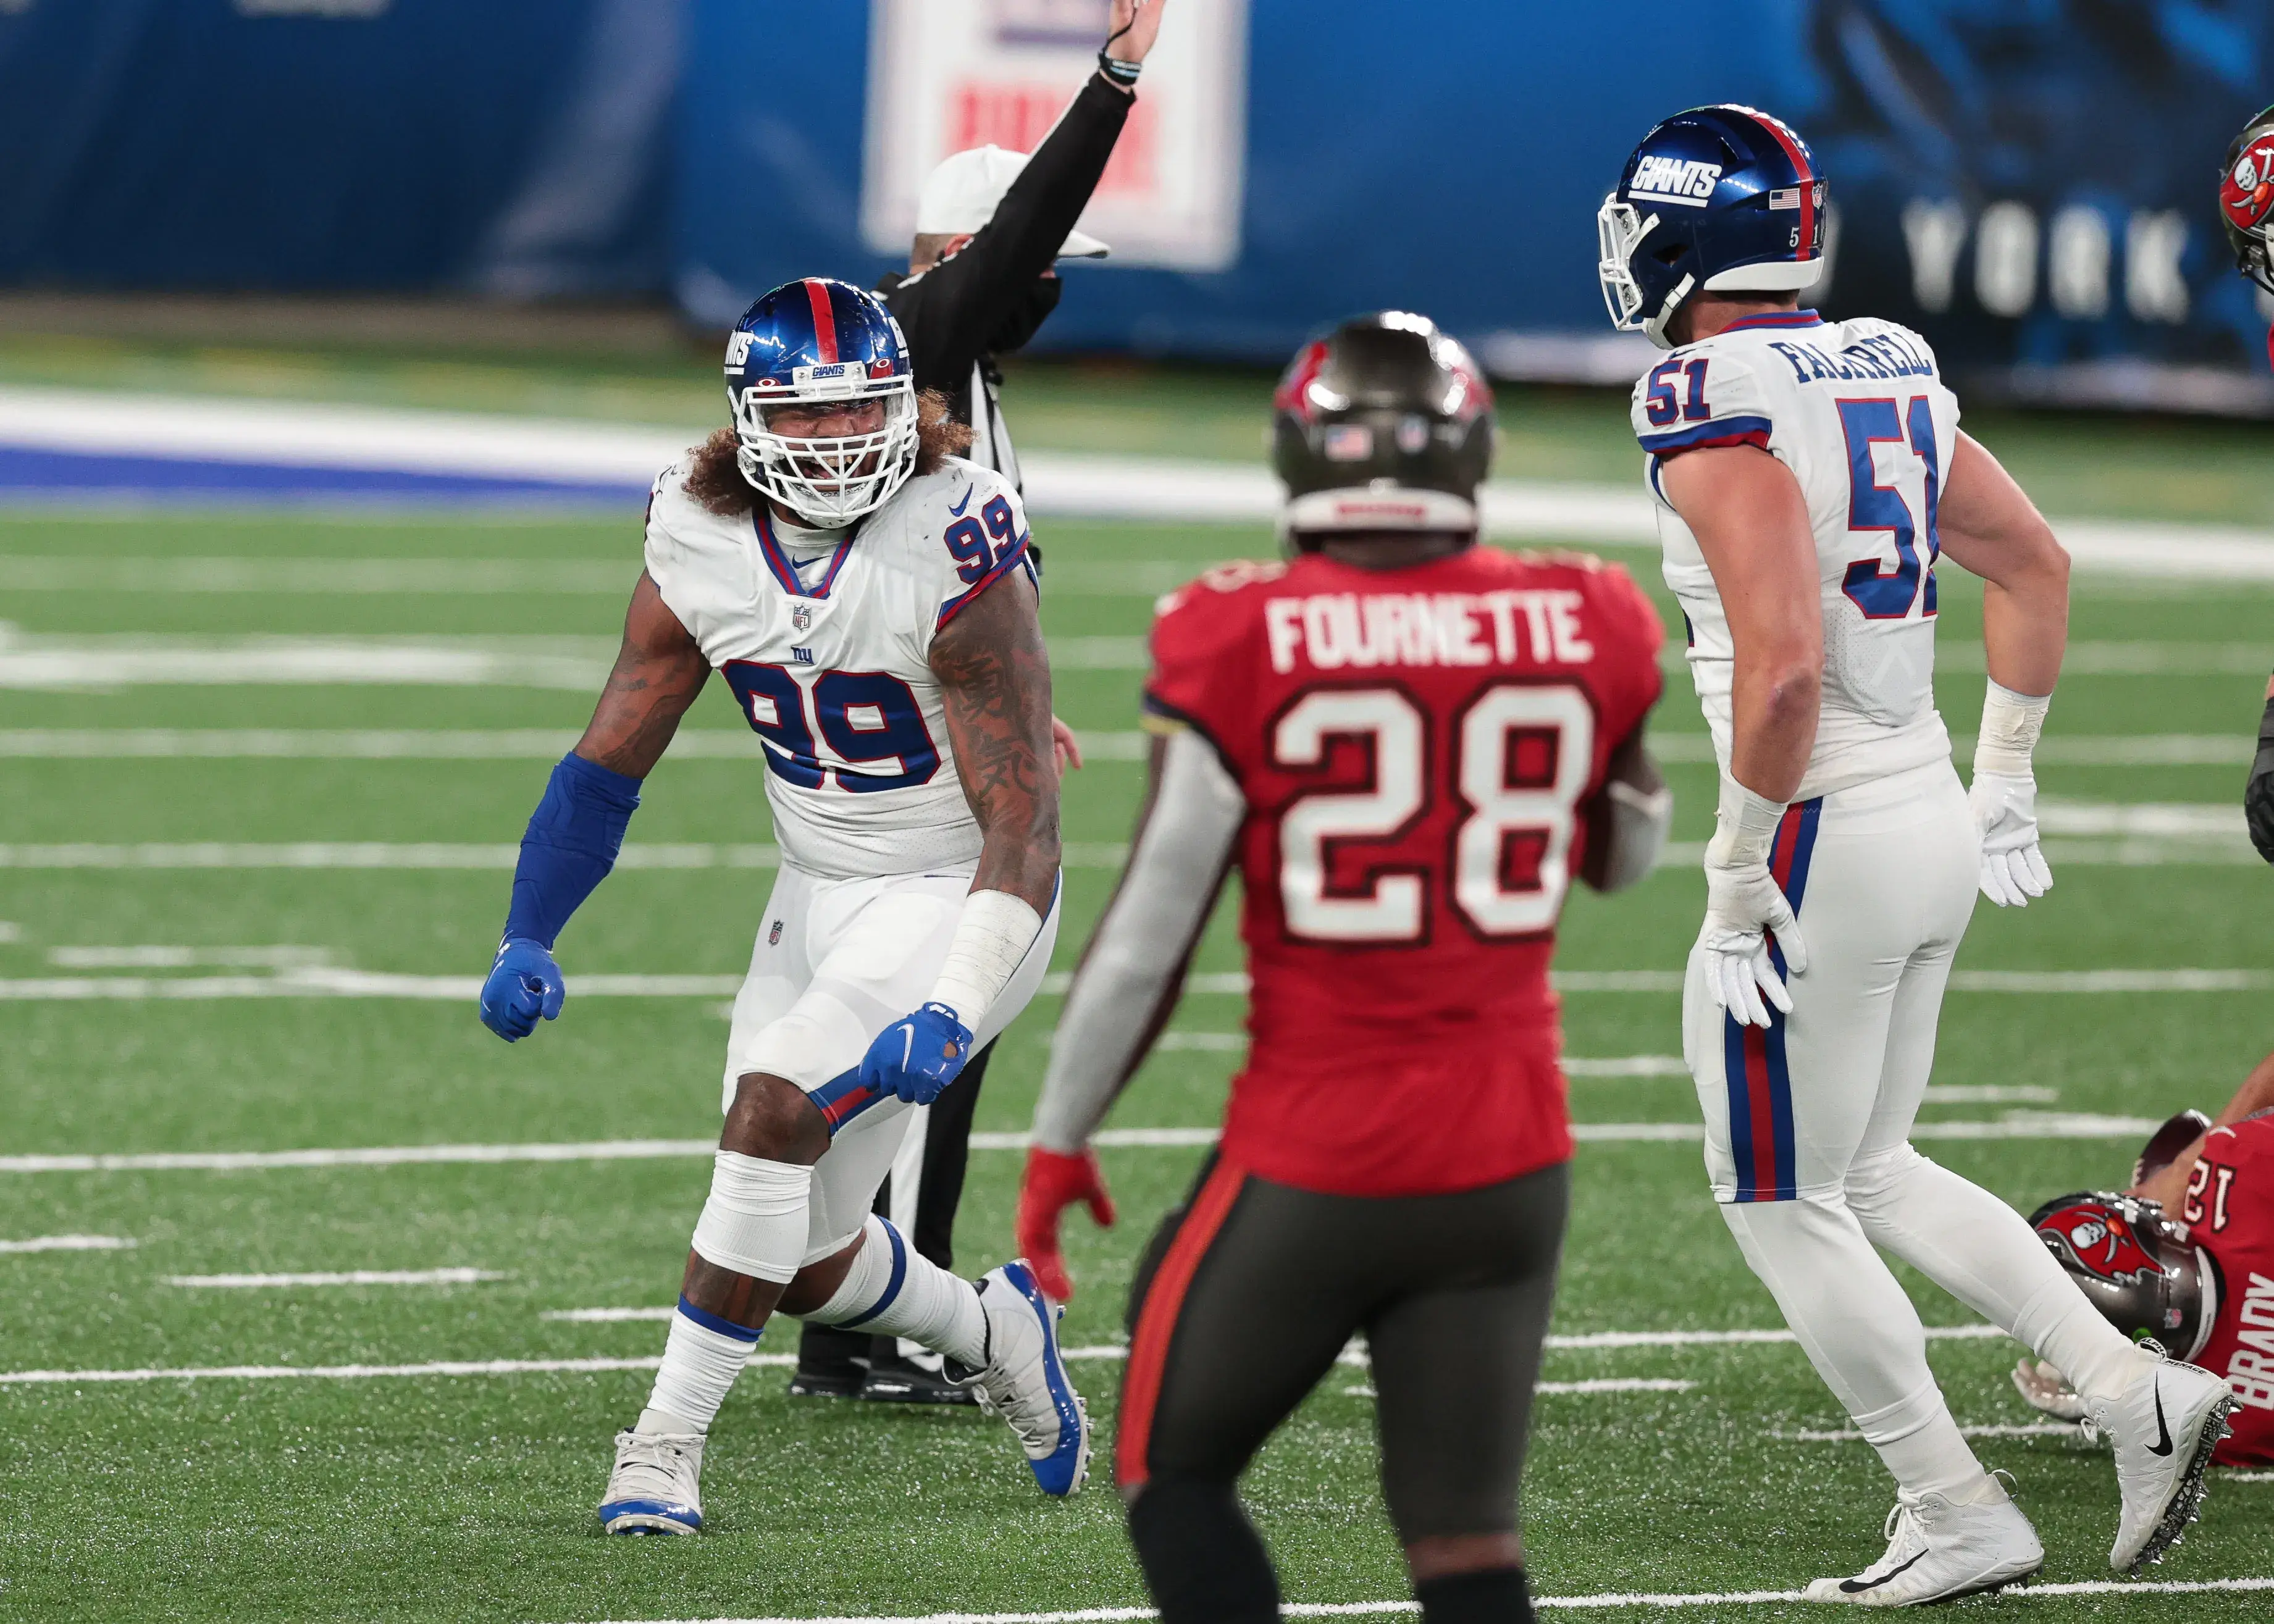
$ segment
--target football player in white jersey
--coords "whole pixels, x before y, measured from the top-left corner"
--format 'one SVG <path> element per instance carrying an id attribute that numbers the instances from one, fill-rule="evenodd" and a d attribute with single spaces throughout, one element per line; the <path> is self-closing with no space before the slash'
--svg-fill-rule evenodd
<path id="1" fill-rule="evenodd" d="M 692 1533 L 701 1527 L 699 1471 L 707 1429 L 772 1312 L 907 1338 L 943 1355 L 948 1372 L 1012 1425 L 1044 1492 L 1070 1495 L 1086 1477 L 1089 1423 L 1058 1355 L 1058 1313 L 1021 1260 L 967 1282 L 926 1261 L 871 1206 L 915 1105 L 928 1103 L 1023 1007 L 1039 986 L 1057 934 L 1059 840 L 1047 665 L 1026 519 L 1003 478 L 951 455 L 967 441 L 936 396 L 917 395 L 899 327 L 873 296 L 837 281 L 789 282 L 751 305 L 729 339 L 726 380 L 734 422 L 656 480 L 621 650 L 587 733 L 554 773 L 524 838 L 503 940 L 482 996 L 482 1019 L 510 1041 L 559 1014 L 566 988 L 551 951 L 561 927 L 610 868 L 644 778 L 714 669 L 759 737 L 782 863 L 734 1010 L 723 1079 L 725 1125 L 653 1392 L 634 1426 L 621 1432 L 599 1516 L 611 1533 Z"/>
<path id="2" fill-rule="evenodd" d="M 1920 1318 L 1876 1249 L 1901 1258 L 2072 1377 L 2114 1446 L 2122 1506 L 2111 1563 L 2123 1572 L 2160 1554 L 2192 1520 L 2230 1399 L 2218 1378 L 2135 1346 L 2098 1316 L 2013 1208 L 1917 1154 L 1908 1137 L 1930 1074 L 1939 1004 L 1977 887 L 1998 906 L 2026 906 L 2052 883 L 2037 840 L 2031 758 L 2066 645 L 2067 559 L 2042 517 L 1989 453 L 1958 430 L 1958 408 L 1922 337 L 1884 320 L 1824 321 L 1796 301 L 1821 271 L 1826 185 L 1805 144 L 1774 117 L 1722 105 L 1680 113 L 1649 132 L 1600 210 L 1601 281 L 1614 320 L 1672 352 L 1637 384 L 1632 411 L 1658 512 L 1666 577 L 1690 624 L 1689 664 L 1716 748 L 1721 785 L 1716 831 L 1704 858 L 1709 899 L 1684 989 L 1684 1047 L 1707 1123 L 1707 1167 L 1721 1213 L 1814 1364 L 1899 1483 L 1886 1555 L 1850 1578 L 1817 1580 L 1811 1598 L 1883 1605 L 1938 1601 L 2022 1580 L 2044 1562 L 2035 1530 L 1963 1440 L 1928 1369 Z M 1984 578 L 1988 686 L 1969 791 L 1960 786 L 1931 687 L 1939 553 Z"/>

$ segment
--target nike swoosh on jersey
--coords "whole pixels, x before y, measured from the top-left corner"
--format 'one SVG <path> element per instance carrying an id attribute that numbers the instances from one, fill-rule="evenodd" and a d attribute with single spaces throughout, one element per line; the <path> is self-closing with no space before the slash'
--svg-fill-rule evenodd
<path id="1" fill-rule="evenodd" d="M 953 515 L 959 517 L 962 515 L 976 486 L 968 486 L 961 500 L 949 509 Z"/>
<path id="2" fill-rule="evenodd" d="M 1878 1578 L 1866 1582 L 1853 1580 L 1843 1580 L 1839 1587 L 1843 1593 L 1855 1594 L 1869 1591 L 1885 1584 L 1923 1560 L 1929 1552 L 1923 1550 L 1909 1560 Z"/>
<path id="3" fill-rule="evenodd" d="M 2156 1378 L 2154 1394 L 2156 1412 L 2159 1428 L 2159 1441 L 2149 1447 L 2149 1453 L 2160 1457 L 2171 1455 L 2174 1446 L 2161 1404 L 2160 1395 L 2160 1375 Z"/>

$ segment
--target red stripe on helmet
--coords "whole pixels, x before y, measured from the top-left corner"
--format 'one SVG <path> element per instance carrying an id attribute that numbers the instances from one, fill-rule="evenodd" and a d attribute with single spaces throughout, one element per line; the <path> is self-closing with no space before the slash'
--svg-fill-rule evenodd
<path id="1" fill-rule="evenodd" d="M 805 279 L 803 285 L 809 296 L 816 330 L 819 362 L 825 365 L 836 363 L 840 357 L 834 326 L 833 305 L 826 283 L 819 279 Z"/>
<path id="2" fill-rule="evenodd" d="M 1778 120 L 1766 115 L 1757 116 L 1756 122 L 1766 129 L 1780 146 L 1799 176 L 1800 205 L 1799 241 L 1794 257 L 1796 260 L 1807 258 L 1814 239 L 1815 210 L 1814 193 L 1817 178 L 1809 160 L 1795 137 Z"/>

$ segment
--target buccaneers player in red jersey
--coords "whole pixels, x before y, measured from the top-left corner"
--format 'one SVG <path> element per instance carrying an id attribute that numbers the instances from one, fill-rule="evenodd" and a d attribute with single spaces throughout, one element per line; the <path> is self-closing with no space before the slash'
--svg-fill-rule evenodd
<path id="1" fill-rule="evenodd" d="M 2195 1109 L 2178 1114 L 2160 1129 L 2135 1166 L 2132 1187 L 2123 1194 L 2079 1193 L 2049 1202 L 2031 1220 L 2050 1249 L 2116 1327 L 2225 1379 L 2237 1402 L 2228 1416 L 2233 1432 L 2216 1445 L 2213 1465 L 2274 1466 L 2274 1055 L 2261 1062 L 2215 1121 Z M 2025 1360 L 2014 1374 L 2017 1387 L 2037 1408 L 2074 1419 L 2083 1412 L 2056 1370 Z"/>
<path id="2" fill-rule="evenodd" d="M 1573 875 L 1608 891 L 1649 870 L 1671 805 L 1641 743 L 1644 718 L 1660 692 L 1658 616 L 1626 574 L 1585 556 L 1514 556 L 1477 545 L 1477 498 L 1495 434 L 1489 389 L 1467 352 L 1424 318 L 1393 311 L 1352 320 L 1297 356 L 1277 392 L 1275 452 L 1291 561 L 1219 568 L 1163 601 L 1152 636 L 1150 789 L 1126 870 L 1078 970 L 1054 1044 L 1020 1206 L 1020 1238 L 1047 1289 L 1065 1295 L 1058 1215 L 1078 1199 L 1107 1222 L 1111 1210 L 1088 1141 L 1172 1008 L 1193 943 L 1231 864 L 1240 867 L 1251 990 L 1249 1062 L 1235 1080 L 1222 1140 L 1187 1204 L 1166 1220 L 1139 1272 L 1115 1457 L 1135 1546 L 1165 1624 L 1277 1620 L 1276 1577 L 1234 1491 L 1247 1461 L 1359 1332 L 1367 1338 L 1378 1399 L 1384 1490 L 1427 1624 L 1504 1624 L 1531 1616 L 1517 1528 L 1517 1484 L 1567 1205 L 1570 1142 L 1549 966 L 1557 916 Z"/>

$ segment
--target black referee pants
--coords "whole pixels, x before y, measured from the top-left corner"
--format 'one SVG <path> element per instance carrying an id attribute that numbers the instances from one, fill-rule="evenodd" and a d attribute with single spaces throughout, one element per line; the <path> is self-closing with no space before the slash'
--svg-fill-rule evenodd
<path id="1" fill-rule="evenodd" d="M 1274 1184 L 1217 1160 L 1152 1240 L 1132 1296 L 1128 1357 L 1115 1448 L 1115 1479 L 1130 1507 L 1131 1535 L 1164 1624 L 1272 1624 L 1279 1595 L 1267 1554 L 1239 1507 L 1232 1486 L 1262 1442 L 1330 1370 L 1352 1336 L 1363 1333 L 1370 1353 L 1385 1501 L 1401 1541 L 1514 1532 L 1532 1397 L 1550 1311 L 1569 1197 L 1568 1168 L 1555 1166 L 1499 1184 L 1453 1194 L 1383 1199 L 1323 1195 Z M 1509 1574 L 1489 1605 L 1433 1608 L 1429 1591 L 1457 1581 L 1434 1581 L 1421 1589 L 1425 1616 L 1529 1618 L 1520 1575 Z"/>

